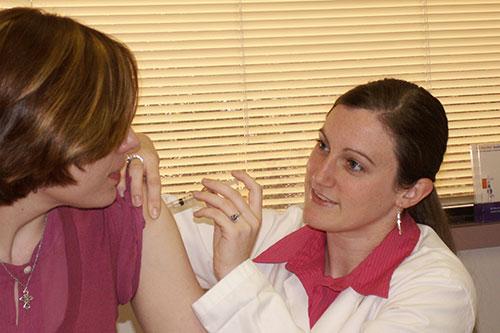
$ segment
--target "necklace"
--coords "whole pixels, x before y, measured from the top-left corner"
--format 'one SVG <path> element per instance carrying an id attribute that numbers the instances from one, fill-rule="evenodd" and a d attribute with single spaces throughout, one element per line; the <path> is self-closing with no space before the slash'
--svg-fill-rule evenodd
<path id="1" fill-rule="evenodd" d="M 16 281 L 23 289 L 23 295 L 18 299 L 23 302 L 23 308 L 28 311 L 31 307 L 31 302 L 34 298 L 29 292 L 28 287 L 32 276 L 35 270 L 41 250 L 43 241 L 45 234 L 45 227 L 41 239 L 38 246 L 33 265 L 29 273 L 28 278 L 25 285 L 14 275 L 10 272 L 3 262 L 0 263 L 4 269 L 12 279 Z M 45 216 L 44 222 L 45 226 L 47 221 L 47 216 Z"/>

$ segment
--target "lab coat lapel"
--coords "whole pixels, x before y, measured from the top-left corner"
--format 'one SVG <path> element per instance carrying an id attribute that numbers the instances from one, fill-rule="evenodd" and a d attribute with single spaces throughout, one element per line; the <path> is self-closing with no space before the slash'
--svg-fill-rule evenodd
<path id="1" fill-rule="evenodd" d="M 351 317 L 357 310 L 364 297 L 365 296 L 359 294 L 350 288 L 348 288 L 339 294 L 335 300 L 327 309 L 312 328 L 311 333 L 322 333 L 327 332 L 331 333 L 336 332 L 342 332 L 345 325 L 351 318 Z"/>
<path id="2" fill-rule="evenodd" d="M 308 297 L 300 281 L 296 276 L 292 274 L 291 276 L 284 281 L 284 292 L 286 296 L 288 306 L 291 314 L 294 319 L 296 325 L 300 327 L 304 332 L 310 332 L 308 310 Z"/>

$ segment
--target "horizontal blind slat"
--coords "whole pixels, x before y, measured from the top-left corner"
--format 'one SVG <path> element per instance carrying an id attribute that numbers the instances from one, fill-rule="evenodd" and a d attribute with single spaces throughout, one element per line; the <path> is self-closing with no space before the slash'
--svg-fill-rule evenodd
<path id="1" fill-rule="evenodd" d="M 32 4 L 51 11 L 72 16 L 127 43 L 138 59 L 141 87 L 139 105 L 133 128 L 150 135 L 159 151 L 163 191 L 179 195 L 200 188 L 200 179 L 207 174 L 225 178 L 232 169 L 247 169 L 264 186 L 264 204 L 270 207 L 281 207 L 302 201 L 303 179 L 308 155 L 323 121 L 335 98 L 355 85 L 385 77 L 395 77 L 412 81 L 427 88 L 442 101 L 448 114 L 450 135 L 447 152 L 436 182 L 438 193 L 449 202 L 471 199 L 473 190 L 469 151 L 470 143 L 500 142 L 500 39 L 500 0 L 435 0 L 431 2 L 386 0 L 376 2 L 367 0 L 354 1 L 246 0 L 148 0 L 140 2 L 129 0 L 33 0 Z M 17 5 L 31 6 L 31 2 L 5 0 L 0 4 L 1 8 Z"/>

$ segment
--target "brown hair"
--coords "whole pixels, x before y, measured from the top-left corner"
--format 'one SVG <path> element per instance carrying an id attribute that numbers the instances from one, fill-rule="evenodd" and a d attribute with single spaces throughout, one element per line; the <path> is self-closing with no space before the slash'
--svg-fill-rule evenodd
<path id="1" fill-rule="evenodd" d="M 395 79 L 384 79 L 358 86 L 345 93 L 336 100 L 334 107 L 339 104 L 368 110 L 379 113 L 379 119 L 389 130 L 395 142 L 395 154 L 398 160 L 397 185 L 401 187 L 409 187 L 422 178 L 428 178 L 434 181 L 443 159 L 447 144 L 448 136 L 448 124 L 445 111 L 440 101 L 423 88 L 406 81 Z M 435 187 L 432 192 L 416 205 L 406 210 L 418 223 L 430 225 L 451 249 L 455 249 L 450 230 L 447 217 L 441 205 Z"/>
<path id="2" fill-rule="evenodd" d="M 124 45 L 97 31 L 66 17 L 61 17 L 30 8 L 14 8 L 0 11 L 0 205 L 10 204 L 41 187 L 75 183 L 68 170 L 72 164 L 80 167 L 104 157 L 121 144 L 126 135 L 135 112 L 137 100 L 137 67 L 133 55 Z"/>

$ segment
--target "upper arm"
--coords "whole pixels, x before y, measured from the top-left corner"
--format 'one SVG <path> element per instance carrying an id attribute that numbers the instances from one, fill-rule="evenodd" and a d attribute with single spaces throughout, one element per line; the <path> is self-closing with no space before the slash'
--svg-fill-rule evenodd
<path id="1" fill-rule="evenodd" d="M 146 224 L 143 234 L 142 256 L 139 286 L 136 294 L 132 302 L 136 316 L 143 327 L 146 331 L 165 332 L 190 332 L 203 331 L 191 308 L 192 303 L 204 293 L 197 282 L 188 260 L 183 244 L 174 220 L 168 209 L 162 203 L 161 216 L 156 220 L 150 220 L 147 210 L 143 210 Z"/>

